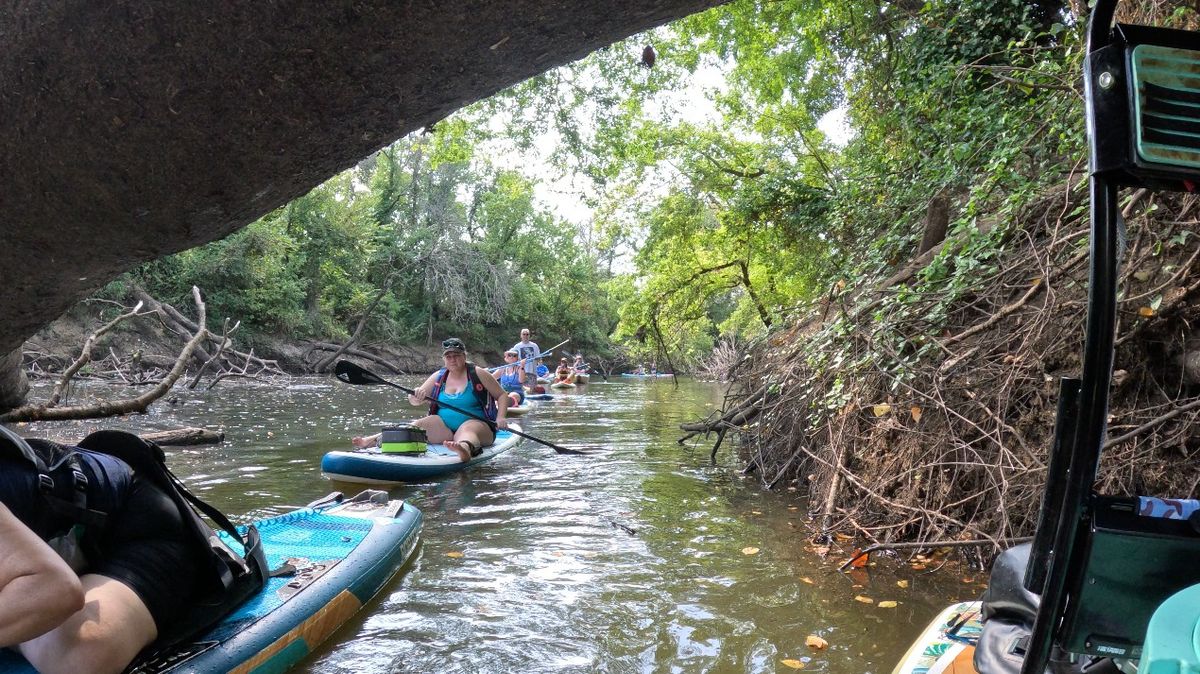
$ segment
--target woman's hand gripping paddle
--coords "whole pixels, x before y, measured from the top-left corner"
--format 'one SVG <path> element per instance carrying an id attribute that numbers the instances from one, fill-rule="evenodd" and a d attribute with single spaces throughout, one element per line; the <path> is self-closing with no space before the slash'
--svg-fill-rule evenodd
<path id="1" fill-rule="evenodd" d="M 335 377 L 345 383 L 355 385 L 384 385 L 392 387 L 412 395 L 417 395 L 416 391 L 387 380 L 347 360 L 340 360 L 335 367 Z M 588 452 L 566 448 L 514 429 L 509 428 L 509 431 L 517 435 L 534 441 L 549 447 L 561 454 L 573 454 L 584 455 Z M 444 402 L 439 401 L 439 405 L 473 418 L 491 424 L 488 420 L 482 417 Z"/>

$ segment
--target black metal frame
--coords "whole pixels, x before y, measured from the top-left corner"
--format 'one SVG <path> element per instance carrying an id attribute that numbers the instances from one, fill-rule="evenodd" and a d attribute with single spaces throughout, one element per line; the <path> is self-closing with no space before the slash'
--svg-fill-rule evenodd
<path id="1" fill-rule="evenodd" d="M 1098 0 L 1090 20 L 1084 74 L 1085 105 L 1090 158 L 1091 240 L 1088 312 L 1081 378 L 1064 378 L 1060 383 L 1060 402 L 1041 516 L 1025 577 L 1026 590 L 1042 595 L 1021 674 L 1043 674 L 1061 630 L 1062 620 L 1088 561 L 1096 507 L 1090 503 L 1105 432 L 1113 357 L 1117 293 L 1118 189 L 1124 185 L 1189 192 L 1198 171 L 1180 171 L 1139 161 L 1133 147 L 1129 102 L 1136 93 L 1127 72 L 1126 49 L 1130 44 L 1156 44 L 1196 50 L 1197 38 L 1193 33 L 1148 27 L 1113 25 L 1118 0 Z"/>

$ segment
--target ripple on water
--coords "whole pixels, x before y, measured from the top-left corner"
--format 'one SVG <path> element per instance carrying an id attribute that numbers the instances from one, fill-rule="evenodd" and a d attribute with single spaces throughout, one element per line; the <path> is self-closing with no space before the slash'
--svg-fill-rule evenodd
<path id="1" fill-rule="evenodd" d="M 851 581 L 805 551 L 783 497 L 760 491 L 754 479 L 738 479 L 730 453 L 723 449 L 715 466 L 709 460 L 709 440 L 680 448 L 678 423 L 706 415 L 724 396 L 717 386 L 636 381 L 593 385 L 540 407 L 521 421 L 528 432 L 558 444 L 600 450 L 589 456 L 564 456 L 532 441 L 459 475 L 389 490 L 421 508 L 427 518 L 414 563 L 297 672 L 319 673 L 458 672 L 507 674 L 548 673 L 776 672 L 781 658 L 811 658 L 804 671 L 855 674 L 890 671 L 911 640 L 945 603 L 966 593 L 958 578 L 891 574 L 880 568 Z M 280 514 L 338 489 L 354 494 L 362 486 L 329 482 L 320 473 L 319 460 L 326 451 L 346 448 L 350 437 L 417 414 L 389 390 L 347 386 L 316 378 L 289 389 L 225 384 L 213 391 L 178 391 L 179 403 L 137 418 L 106 420 L 87 427 L 158 430 L 183 426 L 224 427 L 227 441 L 215 446 L 169 450 L 171 468 L 204 498 L 241 521 Z M 890 611 L 852 600 L 858 593 L 902 602 Z M 807 634 L 823 635 L 831 649 L 813 655 L 802 644 Z M 51 435 L 54 426 L 30 424 L 27 436 Z M 900 576 L 913 582 L 902 595 L 894 582 Z M 762 549 L 754 556 L 740 553 L 747 545 Z M 418 378 L 397 377 L 399 383 L 417 385 Z"/>

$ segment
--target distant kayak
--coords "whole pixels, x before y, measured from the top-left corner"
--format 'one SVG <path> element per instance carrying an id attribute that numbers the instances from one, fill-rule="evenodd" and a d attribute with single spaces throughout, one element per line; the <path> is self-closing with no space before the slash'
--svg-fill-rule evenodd
<path id="1" fill-rule="evenodd" d="M 419 454 L 396 454 L 384 453 L 377 448 L 348 451 L 335 451 L 325 454 L 321 463 L 322 472 L 331 479 L 348 482 L 371 484 L 389 484 L 418 481 L 434 478 L 457 472 L 488 460 L 515 447 L 522 440 L 518 435 L 502 429 L 497 435 L 495 443 L 484 448 L 480 455 L 465 462 L 452 450 L 440 444 L 427 444 L 425 453 Z M 520 425 L 510 424 L 515 430 L 520 431 Z"/>
<path id="2" fill-rule="evenodd" d="M 147 674 L 176 673 L 218 674 L 233 671 L 252 673 L 283 672 L 308 655 L 358 611 L 401 569 L 416 547 L 423 517 L 418 509 L 400 500 L 390 500 L 384 491 L 367 491 L 348 501 L 339 495 L 313 506 L 253 523 L 260 533 L 268 565 L 281 574 L 269 580 L 265 587 L 206 633 L 139 662 L 134 671 Z M 34 669 L 12 650 L 0 649 L 0 672 L 7 674 L 34 674 Z M 225 531 L 218 534 L 229 543 Z"/>
<path id="3" fill-rule="evenodd" d="M 581 372 L 576 374 L 575 381 L 579 384 L 584 384 L 589 383 L 590 379 L 590 374 Z"/>

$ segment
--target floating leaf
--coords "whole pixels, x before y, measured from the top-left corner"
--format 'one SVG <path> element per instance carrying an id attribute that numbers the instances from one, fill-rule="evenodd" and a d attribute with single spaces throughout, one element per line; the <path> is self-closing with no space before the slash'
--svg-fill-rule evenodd
<path id="1" fill-rule="evenodd" d="M 792 669 L 797 669 L 795 670 L 803 669 L 804 665 L 801 661 L 794 659 L 781 659 L 781 664 Z"/>
<path id="2" fill-rule="evenodd" d="M 924 570 L 928 567 L 923 563 L 917 563 L 915 562 L 910 565 L 911 568 L 915 570 Z"/>
<path id="3" fill-rule="evenodd" d="M 750 546 L 742 549 L 741 552 L 745 555 L 752 555 L 756 554 L 761 550 L 757 547 Z"/>
<path id="4" fill-rule="evenodd" d="M 869 554 L 863 554 L 860 548 L 855 548 L 849 566 L 851 568 L 865 568 L 868 564 L 869 558 Z"/>
<path id="5" fill-rule="evenodd" d="M 815 583 L 811 578 L 807 577 L 802 577 L 801 576 L 800 581 L 806 583 L 806 584 L 815 585 Z"/>
<path id="6" fill-rule="evenodd" d="M 760 511 L 751 511 L 751 514 L 757 516 L 762 515 L 764 514 Z"/>
<path id="7" fill-rule="evenodd" d="M 816 546 L 812 549 L 817 555 L 824 556 L 828 554 L 829 550 L 829 546 Z"/>
<path id="8" fill-rule="evenodd" d="M 873 409 L 874 416 L 881 417 L 887 414 L 891 411 L 891 405 L 887 403 L 881 403 L 873 406 L 872 411 Z"/>
<path id="9" fill-rule="evenodd" d="M 815 650 L 823 650 L 827 648 L 829 644 L 825 639 L 815 635 L 810 635 L 806 637 L 805 642 L 806 646 Z"/>
<path id="10" fill-rule="evenodd" d="M 909 586 L 909 581 L 907 580 L 898 580 L 896 583 L 897 586 L 901 588 L 908 588 Z"/>
<path id="11" fill-rule="evenodd" d="M 854 600 L 866 604 L 873 604 L 874 600 L 868 597 L 861 595 L 854 596 Z"/>
<path id="12" fill-rule="evenodd" d="M 1136 280 L 1144 282 L 1150 279 L 1153 275 L 1153 273 L 1147 270 L 1140 270 L 1133 273 L 1132 275 Z"/>
<path id="13" fill-rule="evenodd" d="M 919 422 L 922 415 L 922 408 L 916 405 L 913 405 L 910 410 L 911 416 L 914 422 Z"/>
<path id="14" fill-rule="evenodd" d="M 1155 310 L 1147 306 L 1143 306 L 1138 309 L 1138 314 L 1143 317 L 1153 317 L 1155 314 Z"/>
<path id="15" fill-rule="evenodd" d="M 885 601 L 881 601 L 876 605 L 880 608 L 895 608 L 897 605 L 897 601 L 887 600 Z"/>
<path id="16" fill-rule="evenodd" d="M 853 536 L 843 533 L 839 532 L 835 534 L 835 538 L 839 540 L 852 540 Z"/>
<path id="17" fill-rule="evenodd" d="M 453 558 L 460 558 L 464 557 L 464 553 L 459 551 L 446 552 L 446 556 Z"/>

